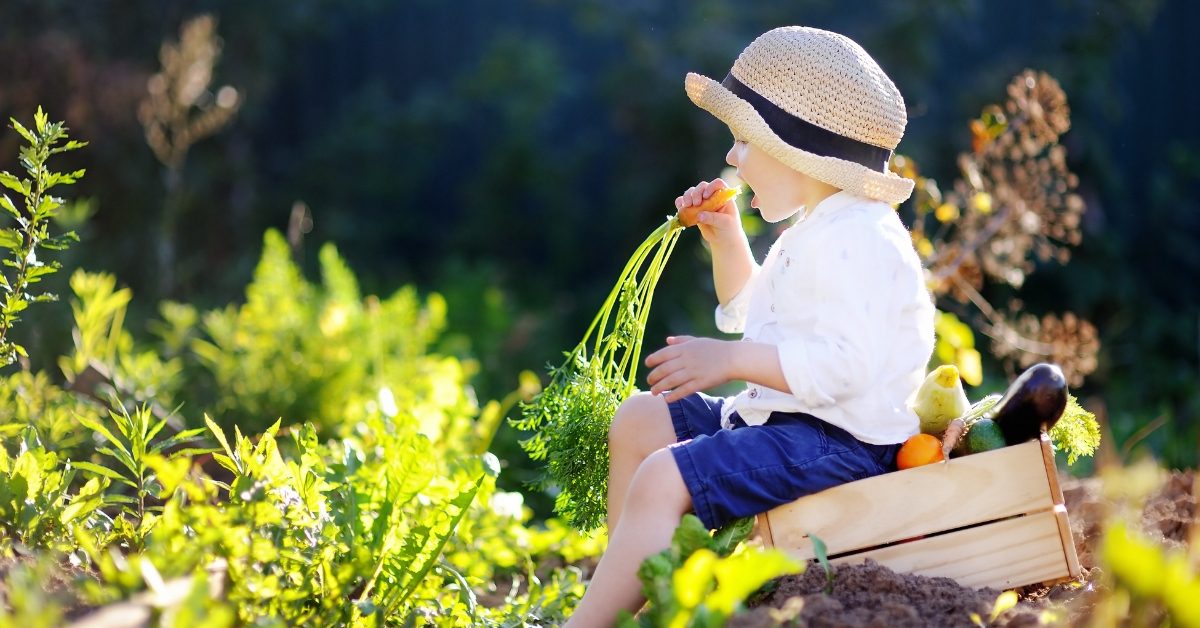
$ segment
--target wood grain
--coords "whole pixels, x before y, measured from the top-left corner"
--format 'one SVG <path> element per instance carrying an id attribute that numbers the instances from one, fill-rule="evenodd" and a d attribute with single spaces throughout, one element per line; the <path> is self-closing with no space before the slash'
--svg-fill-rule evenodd
<path id="1" fill-rule="evenodd" d="M 1082 574 L 1072 534 L 1063 494 L 1060 487 L 1054 453 L 1049 436 L 1043 431 L 1039 440 L 1047 476 L 1050 486 L 1052 499 L 1055 505 L 1054 510 L 1058 525 L 1061 543 L 1070 578 L 1077 578 Z"/>
<path id="2" fill-rule="evenodd" d="M 772 510 L 764 515 L 774 545 L 802 559 L 814 557 L 808 535 L 812 533 L 824 541 L 831 556 L 1025 513 L 1049 511 L 1054 505 L 1041 445 L 1037 440 L 1021 444 L 874 477 L 838 486 L 800 499 Z"/>
<path id="3" fill-rule="evenodd" d="M 834 564 L 852 564 L 871 559 L 898 572 L 951 578 L 965 586 L 1005 589 L 1069 577 L 1070 571 L 1064 557 L 1057 518 L 1054 510 L 1037 513 L 892 546 L 853 554 L 830 561 Z"/>

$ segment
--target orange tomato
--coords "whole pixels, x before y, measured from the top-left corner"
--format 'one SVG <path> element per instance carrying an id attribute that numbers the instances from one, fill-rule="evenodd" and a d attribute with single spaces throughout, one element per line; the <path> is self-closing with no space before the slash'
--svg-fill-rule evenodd
<path id="1" fill-rule="evenodd" d="M 902 446 L 897 455 L 897 467 L 902 470 L 944 460 L 941 441 L 933 435 L 921 433 L 909 438 Z"/>

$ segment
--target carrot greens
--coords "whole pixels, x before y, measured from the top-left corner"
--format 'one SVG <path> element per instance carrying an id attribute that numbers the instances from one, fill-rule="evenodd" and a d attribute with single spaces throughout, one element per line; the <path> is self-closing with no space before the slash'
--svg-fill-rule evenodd
<path id="1" fill-rule="evenodd" d="M 550 369 L 551 381 L 530 403 L 523 404 L 521 417 L 512 422 L 517 428 L 534 432 L 522 445 L 533 460 L 546 460 L 544 475 L 536 482 L 541 489 L 557 490 L 555 511 L 574 527 L 585 531 L 600 527 L 605 521 L 609 456 L 607 440 L 609 426 L 621 402 L 636 391 L 635 376 L 641 357 L 643 338 L 654 291 L 669 258 L 684 228 L 680 212 L 656 229 L 635 251 L 581 341 L 569 352 L 561 365 Z"/>

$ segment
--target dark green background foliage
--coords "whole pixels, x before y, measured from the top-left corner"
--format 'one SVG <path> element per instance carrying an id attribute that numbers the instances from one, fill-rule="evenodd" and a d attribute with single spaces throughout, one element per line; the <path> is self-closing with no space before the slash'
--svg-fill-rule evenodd
<path id="1" fill-rule="evenodd" d="M 315 277 L 319 244 L 333 241 L 370 294 L 390 294 L 403 282 L 446 296 L 449 320 L 442 350 L 476 356 L 482 366 L 474 382 L 481 398 L 498 398 L 516 385 L 516 372 L 554 362 L 574 343 L 635 245 L 671 210 L 671 200 L 688 185 L 719 174 L 730 137 L 721 125 L 691 105 L 682 91 L 683 74 L 692 69 L 719 78 L 750 39 L 771 27 L 795 23 L 830 28 L 855 38 L 882 63 L 905 95 L 911 121 L 900 150 L 916 159 L 924 174 L 948 182 L 956 176 L 953 158 L 969 144 L 966 123 L 987 103 L 1000 101 L 1008 79 L 1027 66 L 1046 70 L 1061 81 L 1072 106 L 1073 127 L 1065 140 L 1086 206 L 1083 242 L 1069 265 L 1038 268 L 1021 295 L 1031 313 L 1074 311 L 1098 325 L 1102 343 L 1100 366 L 1079 393 L 1086 406 L 1106 410 L 1116 445 L 1160 415 L 1169 422 L 1142 442 L 1176 465 L 1195 465 L 1200 394 L 1197 372 L 1200 347 L 1200 185 L 1200 88 L 1195 65 L 1200 7 L 1185 1 L 1016 0 L 1008 3 L 870 0 L 849 5 L 835 2 L 634 1 L 407 2 L 304 0 L 237 2 L 11 0 L 0 6 L 0 119 L 29 119 L 38 102 L 91 145 L 84 154 L 66 156 L 62 168 L 88 168 L 77 194 L 95 198 L 95 216 L 76 226 L 83 241 L 60 259 L 65 266 L 110 271 L 137 293 L 130 328 L 141 331 L 159 297 L 187 301 L 202 309 L 242 298 L 268 227 L 284 229 L 296 200 L 310 206 L 314 224 L 303 245 L 304 267 Z M 164 38 L 175 39 L 185 18 L 213 12 L 224 43 L 214 85 L 235 85 L 245 102 L 231 126 L 193 147 L 184 167 L 175 287 L 160 295 L 152 251 L 164 195 L 164 171 L 144 142 L 136 111 Z M 673 332 L 713 333 L 707 259 L 697 236 L 687 233 L 660 285 L 647 342 Z M 61 355 L 69 343 L 66 307 L 41 307 L 21 338 L 33 357 Z M 507 432 L 494 447 L 503 459 L 524 460 Z M 15 134 L 0 136 L 0 155 L 15 155 Z M 61 273 L 52 289 L 63 294 L 68 273 Z"/>

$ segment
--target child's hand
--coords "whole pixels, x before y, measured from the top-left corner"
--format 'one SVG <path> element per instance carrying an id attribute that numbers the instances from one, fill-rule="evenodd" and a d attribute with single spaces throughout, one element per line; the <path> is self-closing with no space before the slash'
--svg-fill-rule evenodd
<path id="1" fill-rule="evenodd" d="M 705 240 L 712 246 L 719 247 L 728 243 L 740 245 L 745 239 L 736 202 L 731 200 L 716 211 L 699 213 L 697 226 Z M 700 204 L 714 193 L 729 186 L 719 177 L 711 182 L 702 181 L 690 188 L 675 200 L 676 209 L 680 210 Z"/>
<path id="2" fill-rule="evenodd" d="M 729 381 L 728 372 L 731 364 L 728 341 L 687 336 L 672 336 L 667 338 L 668 346 L 649 355 L 645 360 L 646 366 L 653 369 L 647 377 L 652 393 L 657 395 L 669 391 L 665 398 L 666 402 L 672 402 L 694 393 Z"/>

